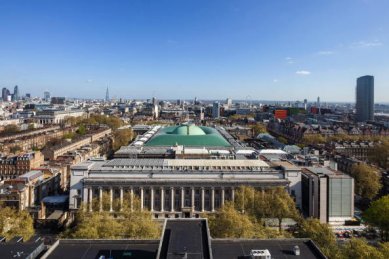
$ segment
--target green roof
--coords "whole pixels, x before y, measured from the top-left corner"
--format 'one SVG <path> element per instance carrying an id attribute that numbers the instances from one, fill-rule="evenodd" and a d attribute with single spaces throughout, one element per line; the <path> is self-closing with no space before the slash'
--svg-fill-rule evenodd
<path id="1" fill-rule="evenodd" d="M 170 146 L 179 145 L 190 146 L 194 146 L 211 147 L 209 146 L 227 147 L 231 146 L 229 142 L 223 137 L 220 134 L 216 129 L 208 127 L 191 125 L 183 125 L 179 126 L 174 126 L 162 128 L 147 142 L 146 141 L 145 146 Z"/>

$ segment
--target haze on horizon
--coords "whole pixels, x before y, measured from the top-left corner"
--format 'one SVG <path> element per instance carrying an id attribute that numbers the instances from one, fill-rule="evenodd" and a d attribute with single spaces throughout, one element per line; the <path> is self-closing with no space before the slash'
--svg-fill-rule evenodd
<path id="1" fill-rule="evenodd" d="M 186 99 L 223 99 L 228 97 L 244 100 L 248 96 L 253 100 L 315 100 L 319 95 L 322 101 L 341 101 L 354 102 L 356 78 L 365 75 L 375 75 L 375 102 L 389 102 L 389 15 L 389 0 L 326 0 L 321 1 L 301 0 L 297 1 L 251 0 L 234 1 L 230 0 L 215 0 L 101 1 L 46 0 L 28 1 L 0 1 L 0 87 L 12 88 L 18 84 L 23 95 L 28 92 L 35 96 L 43 96 L 43 91 L 48 90 L 55 96 L 62 96 L 86 98 L 103 98 L 108 84 L 111 97 L 133 98 Z"/>

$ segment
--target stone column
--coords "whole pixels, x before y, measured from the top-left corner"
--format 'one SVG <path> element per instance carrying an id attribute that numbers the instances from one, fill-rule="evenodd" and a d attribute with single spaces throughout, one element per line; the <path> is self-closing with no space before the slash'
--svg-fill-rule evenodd
<path id="1" fill-rule="evenodd" d="M 152 187 L 150 187 L 150 202 L 151 200 L 150 211 L 153 212 L 154 210 L 154 188 Z"/>
<path id="2" fill-rule="evenodd" d="M 140 187 L 140 201 L 141 199 L 140 203 L 140 207 L 141 211 L 143 211 L 144 205 L 144 192 L 143 187 Z"/>
<path id="3" fill-rule="evenodd" d="M 235 189 L 233 186 L 231 189 L 231 199 L 233 203 L 235 200 Z"/>
<path id="4" fill-rule="evenodd" d="M 221 205 L 224 206 L 225 196 L 225 190 L 223 186 L 221 189 Z"/>
<path id="5" fill-rule="evenodd" d="M 195 191 L 194 187 L 191 187 L 191 201 L 192 213 L 195 209 Z"/>
<path id="6" fill-rule="evenodd" d="M 215 210 L 215 190 L 213 186 L 211 189 L 211 211 L 214 212 Z"/>
<path id="7" fill-rule="evenodd" d="M 204 187 L 201 187 L 201 211 L 204 212 L 205 208 L 205 194 Z"/>
<path id="8" fill-rule="evenodd" d="M 134 197 L 134 192 L 133 187 L 130 187 L 130 210 L 133 211 Z"/>
<path id="9" fill-rule="evenodd" d="M 83 208 L 84 211 L 87 211 L 88 197 L 89 188 L 83 188 L 82 198 Z"/>
<path id="10" fill-rule="evenodd" d="M 92 212 L 93 210 L 93 192 L 92 187 L 89 187 L 89 198 L 88 196 L 89 200 L 89 211 Z"/>
<path id="11" fill-rule="evenodd" d="M 103 209 L 103 207 L 102 200 L 103 196 L 102 187 L 99 187 L 99 207 L 100 213 Z"/>
<path id="12" fill-rule="evenodd" d="M 164 200 L 165 196 L 164 198 L 165 194 L 164 191 L 164 187 L 161 187 L 160 189 L 160 193 L 161 207 L 161 212 L 165 211 L 164 210 Z"/>
<path id="13" fill-rule="evenodd" d="M 181 187 L 181 211 L 182 209 L 183 208 L 185 204 L 184 205 L 184 200 L 185 192 L 184 187 Z"/>
<path id="14" fill-rule="evenodd" d="M 124 210 L 123 209 L 123 187 L 120 187 L 120 211 Z"/>
<path id="15" fill-rule="evenodd" d="M 171 206 L 171 212 L 174 212 L 174 200 L 175 192 L 174 187 L 172 187 L 170 188 L 171 192 L 170 196 L 171 195 L 170 197 L 172 199 L 170 200 Z"/>
<path id="16" fill-rule="evenodd" d="M 110 187 L 110 212 L 113 212 L 113 189 L 114 188 Z"/>

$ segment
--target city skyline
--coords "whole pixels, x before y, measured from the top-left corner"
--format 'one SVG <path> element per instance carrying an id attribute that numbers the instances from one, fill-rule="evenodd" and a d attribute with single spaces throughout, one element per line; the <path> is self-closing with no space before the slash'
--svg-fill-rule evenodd
<path id="1" fill-rule="evenodd" d="M 2 1 L 0 11 L 0 32 L 6 40 L 0 42 L 0 87 L 10 88 L 16 85 L 20 87 L 21 94 L 30 93 L 34 96 L 41 96 L 46 89 L 54 96 L 60 96 L 103 99 L 108 84 L 111 97 L 131 99 L 145 99 L 155 96 L 159 99 L 191 99 L 195 96 L 204 100 L 231 98 L 245 100 L 249 96 L 249 100 L 315 100 L 319 95 L 324 102 L 355 102 L 355 78 L 372 74 L 375 78 L 376 103 L 389 102 L 388 50 L 387 43 L 388 39 L 387 26 L 389 19 L 385 13 L 389 6 L 387 1 L 348 0 L 313 3 L 309 1 L 276 3 L 272 1 L 215 1 L 211 3 L 194 1 L 166 1 L 149 3 L 120 1 L 110 5 L 100 1 L 78 3 L 68 1 L 52 3 L 43 1 L 17 3 Z"/>

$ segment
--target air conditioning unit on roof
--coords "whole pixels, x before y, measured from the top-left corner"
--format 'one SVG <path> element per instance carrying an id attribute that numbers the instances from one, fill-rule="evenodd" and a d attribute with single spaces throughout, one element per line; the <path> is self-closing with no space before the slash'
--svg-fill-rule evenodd
<path id="1" fill-rule="evenodd" d="M 265 249 L 263 250 L 251 250 L 251 254 L 250 252 L 251 259 L 271 259 L 271 255 L 269 251 L 270 250 Z"/>

